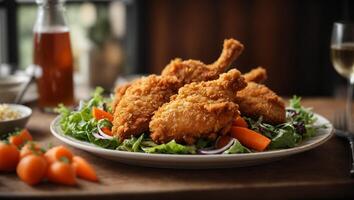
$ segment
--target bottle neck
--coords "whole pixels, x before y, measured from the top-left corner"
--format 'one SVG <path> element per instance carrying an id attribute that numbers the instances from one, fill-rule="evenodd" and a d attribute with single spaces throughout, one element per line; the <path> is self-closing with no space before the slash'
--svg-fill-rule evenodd
<path id="1" fill-rule="evenodd" d="M 61 32 L 68 31 L 68 28 L 66 22 L 65 12 L 65 8 L 63 2 L 59 0 L 44 0 L 42 3 L 38 4 L 37 18 L 34 27 L 33 31 L 36 32 Z"/>

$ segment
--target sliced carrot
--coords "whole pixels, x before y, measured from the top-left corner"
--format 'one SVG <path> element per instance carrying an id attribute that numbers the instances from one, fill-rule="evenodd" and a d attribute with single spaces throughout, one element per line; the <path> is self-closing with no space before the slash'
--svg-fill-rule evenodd
<path id="1" fill-rule="evenodd" d="M 14 144 L 15 145 L 19 148 L 28 141 L 32 141 L 33 140 L 32 136 L 27 129 L 24 129 L 22 130 L 17 134 L 10 136 L 9 139 L 10 143 Z"/>
<path id="2" fill-rule="evenodd" d="M 99 181 L 98 180 L 96 173 L 92 166 L 83 158 L 79 156 L 74 156 L 73 159 L 73 165 L 74 165 L 77 176 L 84 179 L 95 182 Z"/>
<path id="3" fill-rule="evenodd" d="M 113 120 L 113 115 L 107 112 L 96 107 L 93 107 L 92 110 L 92 114 L 94 118 L 98 120 L 102 119 L 106 119 L 112 122 Z"/>
<path id="4" fill-rule="evenodd" d="M 68 160 L 71 164 L 73 155 L 72 152 L 70 150 L 63 146 L 57 146 L 50 149 L 45 153 L 45 157 L 47 160 L 49 164 L 54 163 L 54 162 L 62 159 L 63 157 L 68 159 Z"/>
<path id="5" fill-rule="evenodd" d="M 250 129 L 242 127 L 233 126 L 231 129 L 231 136 L 239 140 L 239 142 L 249 148 L 254 149 L 258 151 L 264 151 L 270 143 L 271 141 L 270 139 Z"/>
<path id="6" fill-rule="evenodd" d="M 104 127 L 100 129 L 104 132 L 104 133 L 108 135 L 113 136 L 113 134 L 111 130 L 107 127 Z"/>
<path id="7" fill-rule="evenodd" d="M 240 116 L 238 116 L 233 123 L 233 126 L 242 127 L 243 127 L 247 128 L 248 126 L 247 121 L 246 123 L 245 119 Z"/>
<path id="8" fill-rule="evenodd" d="M 224 135 L 225 136 L 220 136 L 216 142 L 215 148 L 216 147 L 218 149 L 223 147 L 227 145 L 230 141 L 232 138 L 230 136 Z"/>

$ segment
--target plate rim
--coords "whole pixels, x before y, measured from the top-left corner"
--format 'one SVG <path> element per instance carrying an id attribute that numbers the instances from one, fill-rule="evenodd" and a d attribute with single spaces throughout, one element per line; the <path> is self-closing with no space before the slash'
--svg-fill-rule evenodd
<path id="1" fill-rule="evenodd" d="M 211 159 L 222 159 L 220 160 L 228 159 L 235 160 L 233 159 L 251 160 L 259 158 L 261 159 L 287 156 L 307 151 L 317 147 L 321 145 L 330 139 L 334 134 L 334 130 L 333 126 L 328 119 L 316 113 L 314 114 L 317 119 L 321 118 L 325 123 L 330 126 L 325 129 L 329 129 L 325 134 L 321 135 L 321 137 L 310 143 L 286 149 L 280 149 L 268 151 L 260 152 L 256 152 L 244 154 L 218 154 L 214 155 L 176 154 L 157 154 L 138 152 L 130 152 L 117 150 L 107 149 L 97 146 L 91 143 L 85 141 L 81 141 L 72 137 L 68 136 L 63 133 L 57 133 L 57 129 L 60 128 L 59 121 L 61 117 L 59 114 L 51 123 L 50 126 L 50 131 L 56 138 L 65 143 L 76 148 L 87 151 L 94 154 L 103 154 L 107 156 L 126 158 L 133 159 L 144 159 L 148 158 L 161 159 L 170 159 L 183 161 L 188 161 L 195 160 L 199 162 L 204 160 L 208 161 Z"/>

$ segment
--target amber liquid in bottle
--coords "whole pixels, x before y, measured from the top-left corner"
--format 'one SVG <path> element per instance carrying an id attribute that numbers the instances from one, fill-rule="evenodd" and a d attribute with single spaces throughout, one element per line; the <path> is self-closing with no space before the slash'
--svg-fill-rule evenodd
<path id="1" fill-rule="evenodd" d="M 39 68 L 37 78 L 37 85 L 39 96 L 38 102 L 40 107 L 41 108 L 47 111 L 51 111 L 61 103 L 65 105 L 69 106 L 74 104 L 73 77 L 73 59 L 71 49 L 69 32 L 65 30 L 61 31 L 38 32 L 34 32 L 34 62 Z"/>

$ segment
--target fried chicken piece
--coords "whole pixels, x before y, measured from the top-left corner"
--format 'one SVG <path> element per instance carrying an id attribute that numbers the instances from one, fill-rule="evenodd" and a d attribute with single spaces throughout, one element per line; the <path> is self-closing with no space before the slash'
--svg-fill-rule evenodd
<path id="1" fill-rule="evenodd" d="M 264 81 L 267 77 L 266 70 L 259 67 L 243 75 L 248 83 L 247 87 L 237 93 L 235 102 L 239 105 L 239 109 L 241 114 L 257 119 L 262 116 L 264 121 L 271 124 L 279 124 L 285 122 L 286 116 L 285 104 L 281 97 L 264 85 L 256 83 Z"/>
<path id="2" fill-rule="evenodd" d="M 164 75 L 176 76 L 181 81 L 182 85 L 194 82 L 206 81 L 210 80 L 214 80 L 218 78 L 219 74 L 225 72 L 232 62 L 243 52 L 244 46 L 238 41 L 234 39 L 228 39 L 224 40 L 223 49 L 221 54 L 217 60 L 213 63 L 208 65 L 196 60 L 187 60 L 183 61 L 179 58 L 172 60 L 163 70 L 161 74 Z"/>
<path id="3" fill-rule="evenodd" d="M 217 135 L 226 133 L 230 128 L 233 121 L 239 113 L 237 104 L 234 103 L 235 97 L 235 93 L 233 92 L 243 89 L 246 85 L 246 83 L 238 70 L 234 69 L 221 75 L 219 79 L 211 81 L 188 84 L 178 90 L 178 94 L 171 97 L 171 101 L 165 104 L 157 110 L 150 123 L 151 138 L 158 143 L 166 143 L 173 139 L 180 143 L 193 144 L 200 138 L 216 139 Z"/>
<path id="4" fill-rule="evenodd" d="M 185 84 L 195 81 L 204 81 L 218 78 L 219 74 L 225 71 L 232 62 L 239 56 L 243 49 L 243 45 L 234 39 L 224 40 L 224 47 L 218 60 L 210 65 L 206 65 L 199 61 L 193 60 L 183 61 L 179 59 L 171 62 L 164 70 L 161 76 L 154 76 L 135 81 L 130 85 L 117 90 L 117 93 L 114 102 L 115 107 L 114 112 L 113 133 L 123 139 L 128 138 L 132 135 L 137 136 L 148 130 L 149 123 L 154 112 L 163 104 L 169 101 L 169 97 L 177 92 L 177 90 Z"/>
<path id="5" fill-rule="evenodd" d="M 176 77 L 170 76 L 164 76 L 150 75 L 150 76 L 141 78 L 133 82 L 131 86 L 127 87 L 125 93 L 120 100 L 116 107 L 114 114 L 113 127 L 112 131 L 116 135 L 121 139 L 125 139 L 130 137 L 132 135 L 137 136 L 148 130 L 149 123 L 154 111 L 158 109 L 162 104 L 169 101 L 170 96 L 176 93 L 178 89 L 179 82 Z"/>
<path id="6" fill-rule="evenodd" d="M 176 76 L 181 82 L 181 87 L 185 84 L 193 82 L 197 82 L 211 80 L 218 78 L 219 74 L 224 72 L 230 65 L 243 51 L 244 47 L 240 42 L 234 39 L 228 39 L 224 41 L 223 48 L 222 52 L 217 61 L 209 65 L 207 65 L 197 60 L 183 60 L 179 58 L 172 60 L 163 70 L 161 74 L 164 76 Z M 116 93 L 114 102 L 112 105 L 115 107 L 118 103 L 128 87 L 132 84 L 128 83 L 121 86 L 118 86 L 115 91 Z"/>
<path id="7" fill-rule="evenodd" d="M 262 67 L 258 67 L 254 69 L 253 69 L 249 72 L 243 75 L 246 81 L 247 82 L 251 82 L 251 81 L 253 82 L 260 83 L 264 82 L 267 78 L 267 74 L 266 70 Z"/>
<path id="8" fill-rule="evenodd" d="M 112 111 L 114 114 L 115 110 L 115 109 L 118 104 L 124 95 L 126 91 L 126 90 L 133 84 L 129 82 L 124 84 L 123 84 L 116 87 L 115 90 L 115 95 L 113 100 L 111 104 Z"/>

